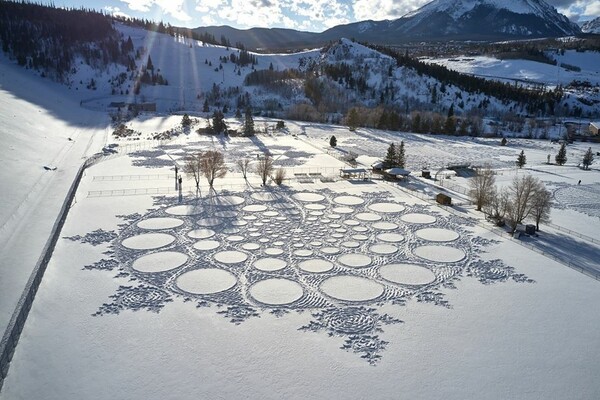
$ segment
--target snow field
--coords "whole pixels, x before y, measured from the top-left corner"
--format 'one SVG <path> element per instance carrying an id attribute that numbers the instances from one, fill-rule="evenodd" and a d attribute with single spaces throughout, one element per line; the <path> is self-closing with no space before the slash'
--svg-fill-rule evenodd
<path id="1" fill-rule="evenodd" d="M 443 265 L 451 260 L 446 255 L 441 263 L 421 258 L 419 249 L 430 247 L 430 254 L 439 255 L 456 232 L 462 248 L 467 237 L 497 241 L 497 237 L 475 227 L 464 230 L 446 215 L 421 204 L 417 212 L 409 198 L 389 196 L 379 184 L 365 193 L 342 182 L 320 189 L 317 184 L 282 190 L 238 192 L 181 206 L 172 198 L 153 205 L 149 196 L 90 198 L 82 196 L 70 215 L 64 233 L 65 238 L 94 230 L 98 223 L 82 223 L 91 209 L 103 211 L 103 229 L 114 230 L 123 220 L 114 215 L 130 215 L 116 242 L 100 240 L 98 246 L 61 239 L 38 296 L 0 398 L 89 398 L 106 399 L 125 394 L 129 398 L 240 396 L 270 398 L 302 398 L 318 392 L 325 396 L 388 398 L 400 394 L 433 396 L 443 389 L 450 399 L 484 393 L 489 398 L 567 396 L 572 391 L 561 379 L 580 386 L 583 397 L 594 397 L 599 391 L 592 372 L 597 361 L 588 348 L 599 340 L 594 332 L 600 317 L 591 303 L 597 294 L 595 281 L 507 241 L 490 246 L 482 262 L 499 257 L 537 281 L 529 285 L 501 281 L 512 273 L 500 265 L 469 268 L 473 277 L 456 280 L 456 290 L 441 289 L 452 310 L 435 304 L 436 282 L 447 279 L 460 264 Z M 148 250 L 129 250 L 121 244 L 133 236 L 161 233 L 174 236 L 179 244 Z M 357 227 L 366 227 L 364 246 L 372 264 L 345 266 L 343 261 L 359 262 L 363 255 L 338 245 L 353 235 Z M 117 269 L 103 271 L 97 261 L 106 249 L 114 249 L 127 274 L 140 282 L 114 277 Z M 402 257 L 385 262 L 385 256 L 367 249 L 389 242 L 402 249 Z M 198 228 L 197 221 L 219 212 L 234 211 L 237 216 L 221 217 L 224 223 L 208 228 Z M 311 287 L 337 306 L 309 306 L 304 302 Z M 368 348 L 382 356 L 375 369 L 352 353 Z M 84 193 L 97 183 L 92 177 L 119 162 L 110 161 L 92 168 L 82 189 Z M 218 250 L 197 251 L 189 247 L 206 236 L 220 244 Z M 323 251 L 332 231 L 348 229 L 333 245 L 339 253 L 330 256 Z M 385 300 L 415 291 L 420 297 L 401 308 Z M 326 218 L 340 201 L 353 204 L 350 212 L 333 219 Z M 297 242 L 319 254 L 306 259 L 292 255 Z M 434 222 L 404 222 L 403 215 L 428 215 L 431 211 L 436 217 Z M 118 296 L 104 316 L 90 316 L 113 294 Z M 229 243 L 225 230 L 236 227 L 246 241 Z M 245 251 L 255 231 L 271 240 Z M 384 234 L 373 225 L 392 220 L 397 230 Z M 279 241 L 285 255 L 270 258 L 265 252 Z M 148 230 L 164 218 L 174 218 L 185 222 Z M 361 220 L 355 216 L 364 212 L 379 215 L 384 221 Z M 312 225 L 308 219 L 311 211 L 324 212 Z M 82 262 L 91 262 L 92 271 L 82 271 Z M 490 279 L 499 283 L 481 285 L 477 279 Z M 114 292 L 122 284 L 138 289 Z M 69 257 L 75 250 L 84 255 L 82 260 Z M 298 280 L 299 276 L 316 281 L 317 286 Z M 375 392 L 367 387 L 375 380 L 380 382 Z M 564 343 L 564 335 L 582 338 Z M 338 348 L 346 342 L 350 346 L 346 353 Z M 516 370 L 529 370 L 527 380 Z M 240 227 L 227 221 L 247 221 Z M 105 355 L 104 348 L 111 348 L 110 360 Z M 102 385 L 109 380 L 120 385 Z M 318 203 L 326 208 L 313 210 Z M 405 368 L 396 368 L 400 359 Z M 377 326 L 384 332 L 372 333 Z M 380 340 L 389 342 L 383 349 Z M 298 379 L 312 384 L 297 384 Z"/>
<path id="2" fill-rule="evenodd" d="M 87 172 L 30 316 L 0 398 L 98 398 L 148 398 L 214 396 L 278 398 L 303 398 L 318 390 L 328 397 L 394 397 L 399 393 L 432 396 L 443 388 L 451 399 L 487 392 L 492 399 L 531 394 L 530 398 L 569 395 L 567 381 L 581 388 L 583 397 L 595 398 L 599 391 L 592 374 L 598 363 L 588 350 L 599 340 L 594 330 L 600 318 L 594 305 L 596 283 L 560 265 L 498 237 L 396 191 L 383 184 L 358 185 L 348 182 L 303 184 L 294 179 L 293 171 L 331 169 L 334 173 L 341 164 L 325 154 L 329 135 L 335 133 L 342 146 L 351 144 L 374 157 L 392 140 L 414 140 L 413 155 L 442 164 L 476 157 L 510 163 L 523 143 L 528 146 L 528 162 L 545 161 L 546 146 L 520 140 L 501 150 L 492 141 L 422 136 L 363 130 L 354 135 L 342 128 L 287 122 L 290 131 L 300 133 L 299 140 L 285 135 L 259 136 L 250 143 L 245 139 L 182 137 L 177 147 L 122 156 L 97 165 Z M 167 197 L 153 199 L 148 195 L 123 195 L 119 190 L 171 188 L 173 181 L 159 177 L 173 174 L 165 154 L 182 157 L 189 148 L 213 148 L 225 151 L 233 171 L 217 185 L 218 196 L 210 196 L 203 182 L 200 203 L 193 201 L 194 190 L 186 178 L 186 204 L 178 204 L 173 189 Z M 290 172 L 286 187 L 263 192 L 253 176 L 246 184 L 230 162 L 241 155 L 254 155 L 268 148 L 280 157 L 276 160 Z M 597 172 L 574 171 L 574 165 L 563 170 L 542 172 L 555 182 L 567 184 L 556 196 L 568 205 L 595 204 L 592 199 L 579 202 L 582 188 L 572 187 L 580 175 L 593 191 Z M 568 209 L 573 224 L 597 234 L 597 226 L 585 214 Z M 144 120 L 144 134 L 178 124 L 179 118 Z M 531 386 L 517 371 L 526 368 L 541 384 Z M 148 175 L 147 180 L 111 180 L 98 178 Z M 375 392 L 371 391 L 373 381 L 386 382 Z M 399 373 L 396 366 L 400 360 L 407 365 Z M 122 383 L 107 388 L 103 381 Z M 282 357 L 265 354 L 266 347 Z M 564 337 L 581 338 L 565 344 Z M 313 383 L 309 386 L 298 384 L 304 379 Z M 416 383 L 431 382 L 426 388 Z"/>

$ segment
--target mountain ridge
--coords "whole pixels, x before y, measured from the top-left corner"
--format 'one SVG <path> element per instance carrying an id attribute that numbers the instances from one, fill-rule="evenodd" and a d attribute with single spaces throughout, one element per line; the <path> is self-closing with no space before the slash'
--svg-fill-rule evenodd
<path id="1" fill-rule="evenodd" d="M 395 20 L 385 20 L 379 21 L 367 20 L 334 26 L 320 33 L 297 31 L 292 29 L 272 28 L 252 28 L 244 31 L 226 26 L 214 27 L 198 27 L 194 31 L 210 33 L 218 37 L 226 32 L 233 42 L 239 41 L 250 48 L 293 48 L 317 46 L 344 37 L 380 44 L 395 44 L 414 41 L 435 41 L 468 40 L 480 41 L 495 40 L 510 40 L 532 38 L 570 36 L 580 34 L 581 30 L 578 25 L 572 22 L 543 0 L 435 0 Z"/>
<path id="2" fill-rule="evenodd" d="M 592 34 L 600 34 L 600 17 L 594 19 L 593 20 L 587 21 L 581 25 L 581 28 L 582 32 Z"/>

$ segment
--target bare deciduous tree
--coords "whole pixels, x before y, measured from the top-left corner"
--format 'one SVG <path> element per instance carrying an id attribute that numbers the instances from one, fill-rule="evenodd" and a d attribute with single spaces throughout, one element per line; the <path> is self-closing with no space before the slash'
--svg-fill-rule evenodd
<path id="1" fill-rule="evenodd" d="M 247 174 L 249 170 L 249 166 L 251 161 L 249 158 L 244 158 L 237 160 L 236 164 L 240 170 L 243 175 L 243 179 L 247 179 Z"/>
<path id="2" fill-rule="evenodd" d="M 483 167 L 476 170 L 476 174 L 470 181 L 470 196 L 477 207 L 477 211 L 481 211 L 483 207 L 484 207 L 490 203 L 494 196 L 495 186 L 495 176 L 494 172 L 488 164 Z"/>
<path id="3" fill-rule="evenodd" d="M 264 186 L 267 180 L 273 171 L 273 160 L 270 154 L 265 154 L 258 162 L 256 168 L 256 172 L 260 177 Z"/>
<path id="4" fill-rule="evenodd" d="M 543 184 L 540 181 L 538 186 L 531 200 L 532 204 L 531 218 L 535 221 L 536 227 L 536 231 L 539 231 L 539 226 L 540 222 L 550 222 L 550 211 L 552 204 L 552 196 L 551 192 L 547 190 Z"/>
<path id="5" fill-rule="evenodd" d="M 286 171 L 282 168 L 278 168 L 275 172 L 275 173 L 272 179 L 273 179 L 276 184 L 280 186 L 283 182 L 285 178 L 286 174 Z"/>
<path id="6" fill-rule="evenodd" d="M 510 199 L 507 211 L 508 221 L 511 228 L 511 233 L 515 232 L 518 225 L 524 221 L 530 214 L 532 210 L 532 200 L 535 194 L 539 189 L 541 184 L 538 179 L 530 175 L 525 175 L 523 176 L 516 176 L 513 180 L 511 186 L 509 187 Z"/>
<path id="7" fill-rule="evenodd" d="M 494 188 L 493 193 L 488 204 L 484 208 L 484 212 L 499 223 L 503 224 L 508 208 L 510 201 L 510 197 L 508 189 L 504 188 L 499 190 Z"/>
<path id="8" fill-rule="evenodd" d="M 206 152 L 200 154 L 200 170 L 205 177 L 206 177 L 210 187 L 212 188 L 215 179 L 224 177 L 227 173 L 227 169 L 225 163 L 223 153 L 214 150 L 210 150 Z"/>
<path id="9" fill-rule="evenodd" d="M 199 153 L 190 154 L 185 157 L 184 161 L 183 170 L 188 176 L 192 176 L 195 182 L 196 188 L 196 196 L 199 192 L 199 187 L 200 179 L 202 175 L 201 162 L 202 164 L 202 152 L 197 152 Z"/>

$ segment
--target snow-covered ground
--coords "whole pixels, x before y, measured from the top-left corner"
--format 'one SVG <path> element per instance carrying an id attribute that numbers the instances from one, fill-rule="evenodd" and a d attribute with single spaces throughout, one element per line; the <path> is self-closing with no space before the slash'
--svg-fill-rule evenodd
<path id="1" fill-rule="evenodd" d="M 565 266 L 565 262 L 585 263 L 590 270 L 600 270 L 598 244 L 559 230 L 566 228 L 596 239 L 600 230 L 600 173 L 595 162 L 589 172 L 576 168 L 589 143 L 569 145 L 567 166 L 545 165 L 549 153 L 553 159 L 559 146 L 548 141 L 512 139 L 502 148 L 498 140 L 419 135 L 363 129 L 352 132 L 343 127 L 287 121 L 285 131 L 247 138 L 183 135 L 156 149 L 151 134 L 179 128 L 181 116 L 143 116 L 128 125 L 143 133 L 137 142 L 110 138 L 107 114 L 79 107 L 89 94 L 49 83 L 1 59 L 0 118 L 2 125 L 3 195 L 0 277 L 0 327 L 5 326 L 45 242 L 66 193 L 82 161 L 108 142 L 120 142 L 121 152 L 87 169 L 15 352 L 0 399 L 358 398 L 469 398 L 599 398 L 600 385 L 597 381 L 600 315 L 598 281 Z M 405 141 L 408 167 L 416 176 L 425 165 L 433 171 L 455 164 L 488 162 L 498 169 L 498 184 L 507 185 L 515 174 L 531 173 L 543 180 L 554 193 L 553 226 L 543 226 L 539 236 L 513 240 L 493 234 L 458 192 L 454 214 L 412 195 L 436 194 L 438 187 L 416 178 L 405 184 L 339 180 L 340 156 L 353 151 L 365 166 L 383 156 L 390 142 Z M 198 200 L 192 180 L 184 175 L 182 204 L 175 189 L 173 164 L 189 152 L 213 148 L 224 152 L 231 172 L 215 182 L 215 192 L 202 182 Z M 255 173 L 244 180 L 234 164 L 241 157 L 254 158 L 268 149 L 275 157 L 275 166 L 286 169 L 285 185 L 262 187 Z M 468 176 L 444 180 L 448 190 L 468 189 Z M 526 170 L 515 171 L 514 162 L 521 149 L 527 154 Z M 338 149 L 328 148 L 331 134 L 338 138 Z M 560 260 L 556 261 L 522 245 L 527 244 Z M 256 119 L 257 128 L 276 121 Z"/>
<path id="2" fill-rule="evenodd" d="M 108 135 L 108 119 L 106 115 L 88 111 L 79 107 L 79 99 L 73 97 L 66 87 L 35 76 L 7 61 L 0 53 L 0 130 L 2 167 L 0 171 L 0 181 L 2 185 L 0 216 L 0 256 L 3 260 L 0 264 L 0 327 L 4 329 L 10 319 L 23 288 L 40 255 L 66 194 L 83 160 L 101 148 Z"/>
<path id="3" fill-rule="evenodd" d="M 554 86 L 558 84 L 565 85 L 570 84 L 573 80 L 587 81 L 594 85 L 600 83 L 600 72 L 597 67 L 600 63 L 600 52 L 588 52 L 580 53 L 573 51 L 566 51 L 564 55 L 554 55 L 559 64 L 555 66 L 548 64 L 527 60 L 511 59 L 502 60 L 488 56 L 460 57 L 433 59 L 424 59 L 424 61 L 442 65 L 450 69 L 463 73 L 495 79 L 508 80 L 515 80 L 525 83 L 530 83 Z M 564 63 L 581 68 L 581 71 L 573 71 L 560 67 L 560 63 Z"/>
<path id="4" fill-rule="evenodd" d="M 600 346 L 597 330 L 600 322 L 598 282 L 477 225 L 469 207 L 463 208 L 465 217 L 450 214 L 409 194 L 420 182 L 401 186 L 380 181 L 329 181 L 343 163 L 328 155 L 351 150 L 370 160 L 382 154 L 390 141 L 405 140 L 411 170 L 429 158 L 432 167 L 477 158 L 507 164 L 525 147 L 530 168 L 539 169 L 546 160 L 548 142 L 513 140 L 504 148 L 495 141 L 434 137 L 367 130 L 353 133 L 344 128 L 286 121 L 288 132 L 244 138 L 181 136 L 165 147 L 113 157 L 87 170 L 19 343 L 0 398 L 93 399 L 126 398 L 356 398 L 433 397 L 443 392 L 446 398 L 546 398 L 596 398 L 600 393 L 595 372 L 600 363 L 592 349 Z M 215 193 L 203 181 L 198 201 L 190 178 L 184 177 L 183 204 L 177 200 L 172 163 L 188 152 L 208 148 L 223 150 L 231 170 L 228 176 L 217 181 Z M 282 186 L 262 187 L 255 173 L 246 182 L 233 166 L 238 157 L 255 155 L 269 148 L 290 179 Z M 171 117 L 133 122 L 145 134 L 175 127 L 180 118 Z M 564 187 L 578 189 L 573 165 L 549 174 Z M 600 219 L 574 210 L 573 218 L 598 236 Z M 587 173 L 586 183 L 600 185 L 600 172 L 593 170 Z M 327 148 L 331 133 L 337 136 L 340 149 L 334 152 Z M 578 253 L 578 244 L 568 237 L 566 252 Z M 580 153 L 579 144 L 570 154 Z"/>
<path id="5" fill-rule="evenodd" d="M 144 49 L 143 57 L 135 62 L 144 66 L 149 56 L 157 73 L 161 74 L 168 81 L 168 85 L 143 85 L 140 95 L 134 96 L 131 81 L 118 88 L 117 94 L 111 94 L 112 89 L 109 79 L 127 70 L 122 66 L 113 66 L 105 71 L 97 71 L 84 64 L 78 67 L 77 72 L 72 77 L 72 90 L 87 92 L 88 97 L 84 102 L 84 107 L 105 111 L 111 102 L 155 102 L 159 111 L 192 110 L 200 110 L 208 93 L 215 87 L 224 92 L 232 88 L 243 87 L 244 77 L 254 69 L 267 69 L 272 65 L 276 70 L 298 69 L 300 59 L 310 59 L 319 57 L 319 49 L 291 54 L 254 54 L 258 62 L 255 66 L 249 65 L 239 68 L 229 60 L 232 54 L 239 55 L 239 49 L 209 44 L 181 37 L 176 37 L 118 24 L 115 26 L 126 38 L 131 37 L 136 49 Z M 257 105 L 262 99 L 274 97 L 269 93 L 263 93 L 255 88 L 247 88 Z M 97 91 L 90 91 L 85 88 L 91 78 L 95 78 L 97 85 Z M 232 96 L 229 103 L 234 105 L 239 93 Z M 220 58 L 226 58 L 228 62 L 222 62 Z M 122 96 L 120 90 L 125 91 Z"/>

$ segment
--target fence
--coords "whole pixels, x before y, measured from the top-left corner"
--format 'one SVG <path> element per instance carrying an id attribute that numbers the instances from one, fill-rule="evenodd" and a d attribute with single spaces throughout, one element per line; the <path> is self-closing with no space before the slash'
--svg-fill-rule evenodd
<path id="1" fill-rule="evenodd" d="M 157 174 L 155 175 L 116 175 L 98 176 L 94 176 L 93 181 L 133 181 L 156 180 L 174 180 L 174 174 Z"/>
<path id="2" fill-rule="evenodd" d="M 451 183 L 446 179 L 445 180 L 441 180 L 439 181 L 439 185 L 443 187 L 451 190 L 458 193 L 468 196 L 469 194 L 469 189 L 468 189 L 457 184 Z"/>
<path id="3" fill-rule="evenodd" d="M 0 391 L 2 387 L 4 380 L 8 373 L 8 368 L 27 318 L 36 294 L 59 237 L 63 226 L 68 214 L 69 209 L 81 180 L 85 169 L 101 160 L 102 156 L 98 155 L 90 158 L 80 167 L 63 203 L 58 217 L 53 226 L 49 237 L 26 285 L 0 343 Z"/>
<path id="4" fill-rule="evenodd" d="M 590 242 L 596 244 L 600 245 L 600 240 L 584 235 L 561 226 L 550 223 L 545 223 L 545 225 L 562 232 L 568 233 L 568 234 L 579 238 Z"/>

